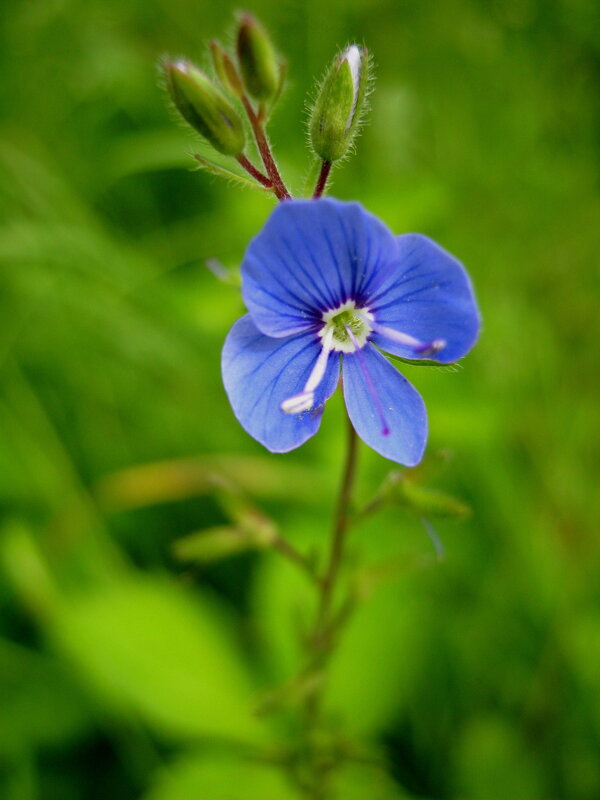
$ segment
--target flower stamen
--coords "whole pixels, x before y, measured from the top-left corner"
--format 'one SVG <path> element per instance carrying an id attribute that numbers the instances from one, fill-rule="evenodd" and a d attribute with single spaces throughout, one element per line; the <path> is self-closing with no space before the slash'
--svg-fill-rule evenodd
<path id="1" fill-rule="evenodd" d="M 410 335 L 395 330 L 389 327 L 378 324 L 373 321 L 370 324 L 372 329 L 379 335 L 389 339 L 394 342 L 412 349 L 415 354 L 420 355 L 434 355 L 444 349 L 447 343 L 445 339 L 435 339 L 429 342 L 424 342 Z"/>
<path id="2" fill-rule="evenodd" d="M 314 404 L 314 394 L 324 377 L 326 370 L 329 355 L 333 348 L 334 331 L 332 327 L 327 333 L 323 339 L 321 350 L 302 392 L 286 399 L 280 405 L 281 410 L 288 414 L 297 415 L 311 409 Z"/>
<path id="3" fill-rule="evenodd" d="M 337 308 L 322 313 L 322 319 L 325 324 L 319 332 L 319 337 L 324 338 L 333 329 L 333 342 L 332 347 L 334 351 L 351 353 L 365 345 L 372 330 L 373 315 L 365 308 L 357 309 L 354 300 L 349 300 Z M 354 334 L 352 339 L 348 334 L 348 329 Z"/>

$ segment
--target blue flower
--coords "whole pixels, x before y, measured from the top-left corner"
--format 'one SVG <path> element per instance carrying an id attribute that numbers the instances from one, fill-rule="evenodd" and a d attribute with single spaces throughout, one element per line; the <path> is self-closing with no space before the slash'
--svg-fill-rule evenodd
<path id="1" fill-rule="evenodd" d="M 455 362 L 469 351 L 478 336 L 480 320 L 470 281 L 462 265 L 430 239 L 417 233 L 396 236 L 358 204 L 325 199 L 316 201 L 288 201 L 277 206 L 261 232 L 251 242 L 242 265 L 242 293 L 249 312 L 234 324 L 223 347 L 222 366 L 224 385 L 236 417 L 247 432 L 272 452 L 285 452 L 298 447 L 318 431 L 325 403 L 335 390 L 342 370 L 344 398 L 351 422 L 360 437 L 382 456 L 409 466 L 420 462 L 428 436 L 425 404 L 417 391 L 382 354 L 381 350 L 406 359 L 433 359 L 441 363 Z"/>

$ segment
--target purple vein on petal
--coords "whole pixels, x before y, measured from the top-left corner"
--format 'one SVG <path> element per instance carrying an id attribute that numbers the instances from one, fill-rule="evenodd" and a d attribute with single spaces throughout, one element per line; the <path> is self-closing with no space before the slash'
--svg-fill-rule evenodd
<path id="1" fill-rule="evenodd" d="M 348 336 L 352 341 L 356 349 L 354 353 L 347 354 L 357 358 L 360 368 L 364 378 L 367 389 L 373 400 L 377 412 L 380 418 L 381 428 L 381 435 L 388 436 L 391 432 L 386 419 L 384 409 L 379 396 L 377 392 L 365 361 L 362 355 L 360 346 L 355 336 L 348 326 L 345 326 Z"/>

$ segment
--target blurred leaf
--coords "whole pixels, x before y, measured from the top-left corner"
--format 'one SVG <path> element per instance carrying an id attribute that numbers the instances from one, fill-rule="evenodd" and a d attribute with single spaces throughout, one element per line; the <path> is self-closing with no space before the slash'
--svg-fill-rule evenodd
<path id="1" fill-rule="evenodd" d="M 326 694 L 326 706 L 348 734 L 368 737 L 378 734 L 394 721 L 408 697 L 422 658 L 422 642 L 427 630 L 427 610 L 418 604 L 415 582 L 421 580 L 421 572 L 411 576 L 415 564 L 405 561 L 395 565 L 388 559 L 382 568 L 386 570 L 384 575 L 371 575 L 364 592 L 363 602 L 359 602 L 340 637 L 339 645 L 330 663 Z M 275 680 L 288 684 L 306 657 L 302 641 L 314 619 L 315 607 L 315 590 L 304 576 L 287 563 L 279 559 L 265 559 L 257 576 L 254 612 L 261 625 L 264 647 Z"/>
<path id="2" fill-rule="evenodd" d="M 316 612 L 316 595 L 313 583 L 291 563 L 277 558 L 264 558 L 261 562 L 254 578 L 253 613 L 259 624 L 265 658 L 275 684 L 285 684 L 294 679 L 305 658 L 305 654 L 302 641 L 314 619 Z"/>
<path id="3" fill-rule="evenodd" d="M 0 706 L 2 710 L 0 717 L 0 752 L 6 754 L 31 746 L 55 746 L 70 742 L 91 724 L 91 711 L 80 688 L 75 683 L 63 664 L 56 660 L 27 649 L 4 639 L 0 639 Z"/>
<path id="4" fill-rule="evenodd" d="M 366 505 L 359 516 L 365 516 L 372 513 L 382 507 L 388 505 L 400 507 L 420 518 L 453 517 L 464 518 L 470 514 L 471 510 L 467 505 L 448 494 L 422 485 L 418 482 L 419 478 L 418 474 L 411 475 L 409 471 L 393 471 L 388 474 L 377 491 L 373 500 Z"/>
<path id="5" fill-rule="evenodd" d="M 55 611 L 59 599 L 56 585 L 45 558 L 35 538 L 26 525 L 17 520 L 6 522 L 0 533 L 0 562 L 23 603 L 33 616 L 44 618 Z"/>
<path id="6" fill-rule="evenodd" d="M 427 627 L 428 608 L 419 607 L 413 580 L 421 580 L 418 572 L 414 579 L 406 575 L 399 579 L 384 583 L 363 603 L 357 606 L 330 664 L 327 708 L 334 714 L 340 713 L 346 730 L 351 734 L 367 737 L 373 736 L 389 728 L 395 721 L 410 697 L 411 689 L 419 673 Z"/>
<path id="7" fill-rule="evenodd" d="M 395 490 L 391 495 L 392 502 L 407 509 L 418 516 L 435 517 L 455 517 L 462 518 L 468 516 L 472 510 L 464 503 L 450 495 L 441 491 L 424 487 L 405 481 L 400 481 L 395 486 Z"/>
<path id="8" fill-rule="evenodd" d="M 595 610 L 591 611 L 587 610 L 576 619 L 570 620 L 563 633 L 566 655 L 570 662 L 573 673 L 577 675 L 589 701 L 589 708 L 593 715 L 593 719 L 598 735 L 600 735 L 600 707 L 596 701 L 600 694 L 600 670 L 598 666 L 600 662 L 600 613 Z"/>
<path id="9" fill-rule="evenodd" d="M 210 756 L 205 754 L 197 756 L 190 755 L 174 763 L 156 777 L 154 785 L 143 800 L 300 800 L 301 795 L 294 790 L 277 767 L 267 764 L 239 759 L 218 754 Z"/>
<path id="10" fill-rule="evenodd" d="M 117 705 L 121 704 L 134 710 L 148 723 L 164 734 L 180 738 L 212 736 L 247 742 L 261 741 L 266 731 L 251 714 L 252 689 L 241 653 L 232 640 L 230 620 L 213 600 L 198 594 L 194 597 L 167 581 L 136 578 L 78 598 L 64 608 L 58 619 L 54 633 L 58 642 L 89 682 Z"/>
<path id="11" fill-rule="evenodd" d="M 261 537 L 256 535 L 244 528 L 231 526 L 215 526 L 215 527 L 191 534 L 177 540 L 173 544 L 173 553 L 179 560 L 189 562 L 193 561 L 206 562 L 216 561 L 240 554 L 252 550 L 260 550 L 270 547 L 270 540 L 268 536 Z"/>
<path id="12" fill-rule="evenodd" d="M 528 750 L 527 743 L 521 740 L 517 730 L 501 717 L 484 716 L 472 720 L 461 733 L 458 744 L 459 752 L 457 761 L 458 771 L 456 780 L 460 796 L 468 800 L 477 800 L 484 798 L 491 800 L 505 800 L 509 797 L 525 800 L 537 800 L 545 795 L 544 787 L 541 781 L 534 747 Z"/>
<path id="13" fill-rule="evenodd" d="M 107 475 L 98 482 L 96 492 L 99 502 L 109 510 L 122 510 L 178 500 L 214 492 L 226 479 L 250 494 L 258 497 L 292 499 L 299 501 L 317 496 L 319 487 L 315 483 L 313 470 L 298 464 L 286 464 L 286 470 L 281 469 L 281 462 L 264 456 L 251 457 L 243 456 L 217 455 L 203 458 L 175 459 L 138 465 Z"/>
<path id="14" fill-rule="evenodd" d="M 401 788 L 380 766 L 363 764 L 348 763 L 341 768 L 334 782 L 337 797 L 341 800 L 387 800 L 408 800 L 412 796 L 404 792 Z"/>

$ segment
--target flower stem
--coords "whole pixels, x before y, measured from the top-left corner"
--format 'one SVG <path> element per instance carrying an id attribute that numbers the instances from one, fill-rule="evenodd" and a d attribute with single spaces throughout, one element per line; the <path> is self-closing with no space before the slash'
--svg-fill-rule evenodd
<path id="1" fill-rule="evenodd" d="M 343 606 L 339 615 L 334 614 L 335 592 L 345 553 L 346 536 L 350 521 L 350 507 L 356 472 L 358 437 L 349 419 L 347 419 L 347 451 L 334 519 L 328 559 L 325 571 L 321 580 L 317 615 L 312 633 L 309 640 L 314 668 L 324 672 L 334 650 L 336 639 L 335 633 L 348 616 L 349 605 Z M 307 796 L 313 800 L 325 800 L 329 797 L 328 784 L 328 767 L 324 766 L 323 760 L 319 747 L 319 732 L 322 722 L 322 693 L 325 681 L 318 681 L 314 690 L 307 698 L 305 708 L 306 739 L 309 751 L 309 767 L 311 775 Z"/>
<path id="2" fill-rule="evenodd" d="M 242 103 L 247 115 L 253 131 L 254 135 L 262 160 L 268 175 L 272 183 L 273 190 L 280 201 L 292 198 L 282 179 L 272 155 L 261 118 L 254 110 L 248 98 L 244 95 L 242 98 Z"/>
<path id="3" fill-rule="evenodd" d="M 271 179 L 258 170 L 243 153 L 237 157 L 237 160 L 242 167 L 256 180 L 267 188 L 272 189 L 273 185 Z"/>
<path id="4" fill-rule="evenodd" d="M 349 419 L 347 419 L 347 452 L 342 481 L 338 497 L 331 542 L 328 566 L 323 579 L 317 625 L 320 629 L 327 625 L 337 577 L 343 561 L 345 540 L 350 518 L 349 510 L 356 471 L 358 437 Z"/>
<path id="5" fill-rule="evenodd" d="M 319 176 L 313 195 L 313 199 L 319 199 L 322 195 L 326 187 L 327 181 L 328 180 L 332 165 L 331 161 L 323 160 Z"/>

